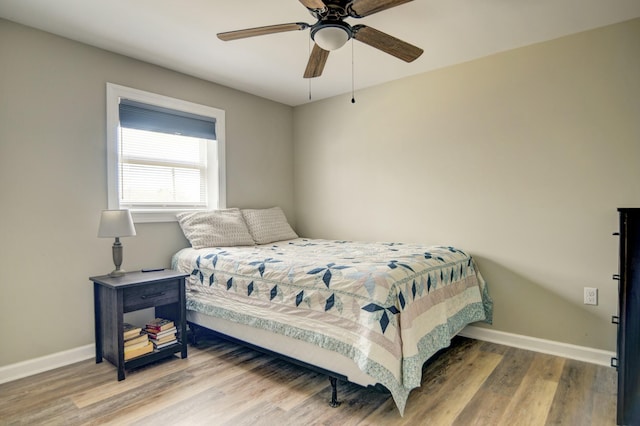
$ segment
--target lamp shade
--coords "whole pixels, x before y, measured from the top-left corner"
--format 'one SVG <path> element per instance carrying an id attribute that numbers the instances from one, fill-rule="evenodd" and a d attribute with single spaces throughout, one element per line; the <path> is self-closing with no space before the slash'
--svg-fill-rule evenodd
<path id="1" fill-rule="evenodd" d="M 312 34 L 313 39 L 318 46 L 325 50 L 330 51 L 339 49 L 341 47 L 349 40 L 350 36 L 348 29 L 343 26 L 335 25 L 337 26 L 329 25 L 325 25 Z"/>
<path id="2" fill-rule="evenodd" d="M 132 218 L 129 210 L 103 210 L 101 214 L 100 224 L 98 233 L 98 237 L 122 237 L 135 236 L 136 233 Z"/>

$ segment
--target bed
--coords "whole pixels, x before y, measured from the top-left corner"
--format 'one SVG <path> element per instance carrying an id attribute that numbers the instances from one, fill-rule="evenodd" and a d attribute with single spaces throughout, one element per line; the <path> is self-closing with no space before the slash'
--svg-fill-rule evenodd
<path id="1" fill-rule="evenodd" d="M 191 323 L 332 373 L 334 396 L 336 376 L 364 386 L 384 386 L 391 394 L 402 415 L 410 390 L 420 386 L 423 363 L 439 350 L 448 346 L 452 337 L 468 324 L 479 321 L 492 322 L 492 304 L 486 284 L 471 256 L 455 247 L 397 243 L 359 242 L 298 238 L 291 228 L 274 231 L 271 218 L 268 238 L 262 238 L 263 223 L 256 228 L 251 212 L 257 212 L 258 218 L 266 215 L 264 210 L 234 211 L 235 219 L 246 226 L 251 240 L 235 235 L 229 241 L 215 237 L 215 242 L 225 242 L 218 246 L 196 240 L 204 231 L 211 232 L 211 226 L 192 226 L 188 221 L 193 212 L 180 217 L 183 230 L 193 246 L 181 250 L 172 257 L 172 269 L 189 274 L 186 285 L 187 299 L 187 319 Z M 281 223 L 284 216 L 281 210 L 275 209 Z"/>

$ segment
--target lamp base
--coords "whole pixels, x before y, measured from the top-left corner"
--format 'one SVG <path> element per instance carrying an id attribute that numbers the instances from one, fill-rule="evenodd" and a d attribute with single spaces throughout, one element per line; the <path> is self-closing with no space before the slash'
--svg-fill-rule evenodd
<path id="1" fill-rule="evenodd" d="M 114 261 L 115 268 L 112 272 L 108 274 L 110 278 L 111 277 L 119 277 L 124 276 L 126 272 L 122 269 L 120 267 L 122 263 L 123 257 L 123 250 L 122 245 L 120 242 L 119 237 L 116 237 L 112 249 L 113 263 Z"/>
<path id="2" fill-rule="evenodd" d="M 126 273 L 126 271 L 122 269 L 118 269 L 114 270 L 110 273 L 107 275 L 110 277 L 121 277 L 125 275 Z"/>

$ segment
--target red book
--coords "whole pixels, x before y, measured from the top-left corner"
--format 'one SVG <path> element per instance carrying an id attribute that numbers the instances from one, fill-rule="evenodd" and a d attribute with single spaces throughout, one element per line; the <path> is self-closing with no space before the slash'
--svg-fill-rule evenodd
<path id="1" fill-rule="evenodd" d="M 157 318 L 146 324 L 146 328 L 149 332 L 153 333 L 157 333 L 171 328 L 175 327 L 174 322 L 170 320 L 161 318 Z"/>

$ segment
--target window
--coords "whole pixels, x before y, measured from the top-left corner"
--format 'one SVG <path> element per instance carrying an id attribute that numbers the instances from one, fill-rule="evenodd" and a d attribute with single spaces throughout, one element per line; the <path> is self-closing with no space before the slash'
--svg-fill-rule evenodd
<path id="1" fill-rule="evenodd" d="M 130 209 L 136 222 L 176 221 L 175 212 L 189 210 L 206 210 L 225 207 L 224 111 L 214 108 L 113 84 L 107 82 L 107 121 L 108 205 L 110 209 Z"/>

